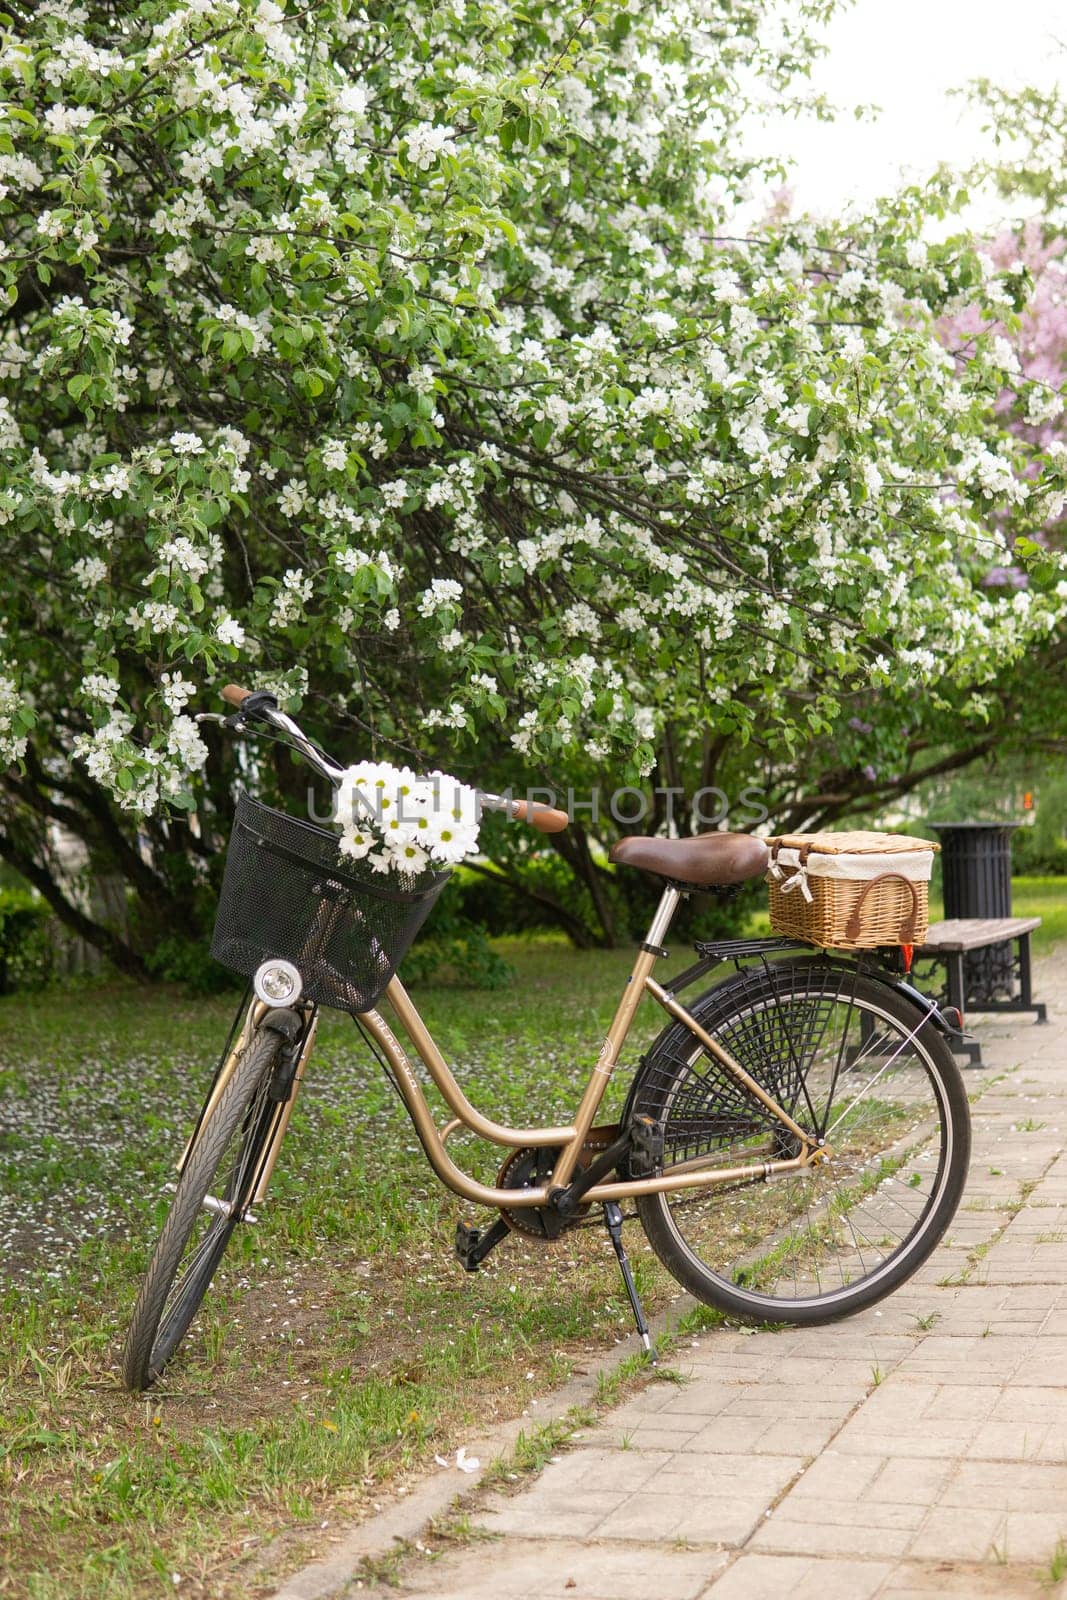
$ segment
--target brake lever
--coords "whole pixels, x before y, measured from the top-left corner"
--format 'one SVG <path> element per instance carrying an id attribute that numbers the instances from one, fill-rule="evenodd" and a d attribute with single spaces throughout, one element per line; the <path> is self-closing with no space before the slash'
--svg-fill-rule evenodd
<path id="1" fill-rule="evenodd" d="M 224 727 L 236 735 L 251 735 L 281 744 L 285 748 L 301 756 L 336 788 L 344 770 L 331 761 L 287 718 L 282 718 L 282 732 L 277 731 L 277 725 L 273 717 L 267 726 L 259 718 L 250 723 L 240 707 L 228 715 L 208 712 L 196 713 L 193 720 L 197 723 L 212 723 Z"/>

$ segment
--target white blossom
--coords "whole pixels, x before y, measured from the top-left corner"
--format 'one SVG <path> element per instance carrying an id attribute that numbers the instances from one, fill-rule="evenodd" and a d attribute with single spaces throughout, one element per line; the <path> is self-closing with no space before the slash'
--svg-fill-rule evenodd
<path id="1" fill-rule="evenodd" d="M 202 439 L 195 433 L 178 431 L 171 435 L 169 442 L 176 454 L 187 456 L 198 455 L 204 453 L 206 447 Z"/>
<path id="2" fill-rule="evenodd" d="M 214 632 L 221 643 L 240 649 L 244 646 L 246 637 L 244 628 L 236 619 L 225 613 L 216 619 Z"/>
<path id="3" fill-rule="evenodd" d="M 0 752 L 7 762 L 18 762 L 25 753 L 28 741 L 25 733 L 15 733 L 15 717 L 23 705 L 16 681 L 0 670 Z"/>
<path id="4" fill-rule="evenodd" d="M 421 616 L 431 617 L 444 606 L 455 607 L 461 599 L 463 592 L 462 585 L 454 579 L 434 579 L 428 588 L 424 590 L 419 599 L 418 610 Z"/>
<path id="5" fill-rule="evenodd" d="M 168 710 L 175 714 L 179 713 L 196 691 L 196 685 L 183 677 L 180 671 L 161 673 L 160 691 Z"/>
<path id="6" fill-rule="evenodd" d="M 82 680 L 81 691 L 87 698 L 107 706 L 113 706 L 121 691 L 118 681 L 105 674 L 90 674 Z"/>
<path id="7" fill-rule="evenodd" d="M 455 128 L 422 121 L 409 131 L 405 140 L 408 158 L 418 170 L 426 171 L 443 155 L 455 155 L 457 148 L 454 138 Z"/>

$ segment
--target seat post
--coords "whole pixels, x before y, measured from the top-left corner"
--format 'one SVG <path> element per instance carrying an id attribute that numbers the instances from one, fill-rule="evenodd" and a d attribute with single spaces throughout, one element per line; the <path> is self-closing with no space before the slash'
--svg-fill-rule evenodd
<path id="1" fill-rule="evenodd" d="M 664 887 L 662 895 L 646 936 L 645 947 L 662 947 L 670 927 L 681 896 L 681 890 L 669 884 Z"/>
<path id="2" fill-rule="evenodd" d="M 588 1133 L 614 1068 L 658 954 L 662 953 L 662 941 L 668 932 L 673 914 L 681 897 L 681 890 L 667 883 L 650 926 L 647 939 L 638 950 L 634 964 L 574 1119 L 575 1137 L 561 1150 L 550 1180 L 550 1188 L 563 1188 L 569 1183 L 582 1145 Z"/>

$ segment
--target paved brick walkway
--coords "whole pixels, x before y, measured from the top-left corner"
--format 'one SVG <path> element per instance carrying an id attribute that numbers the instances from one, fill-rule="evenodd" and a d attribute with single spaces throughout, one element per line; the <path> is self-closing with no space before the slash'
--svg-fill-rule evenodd
<path id="1" fill-rule="evenodd" d="M 986 1066 L 968 1079 L 987 1086 L 974 1107 L 975 1145 L 969 1189 L 947 1240 L 920 1274 L 875 1309 L 831 1327 L 798 1332 L 711 1332 L 671 1362 L 690 1379 L 684 1386 L 655 1382 L 586 1435 L 519 1493 L 491 1498 L 475 1522 L 496 1538 L 405 1568 L 400 1592 L 451 1600 L 846 1600 L 913 1600 L 936 1595 L 1046 1598 L 1067 1593 L 1052 1562 L 1059 1543 L 1067 1553 L 1067 1153 L 1067 953 L 1038 967 L 1036 990 L 1049 1002 L 1051 1024 L 1040 1028 L 1024 1017 L 984 1028 Z"/>

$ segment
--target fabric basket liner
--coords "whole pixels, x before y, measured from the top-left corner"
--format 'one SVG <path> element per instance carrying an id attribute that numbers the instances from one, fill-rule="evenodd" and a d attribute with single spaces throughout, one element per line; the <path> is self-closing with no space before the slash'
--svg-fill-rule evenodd
<path id="1" fill-rule="evenodd" d="M 798 849 L 780 848 L 769 870 L 781 869 L 783 891 L 787 893 L 789 884 L 798 872 L 808 876 L 860 881 L 870 880 L 886 872 L 898 873 L 914 881 L 930 881 L 934 856 L 931 850 L 860 854 L 830 855 L 812 851 L 804 865 Z"/>

